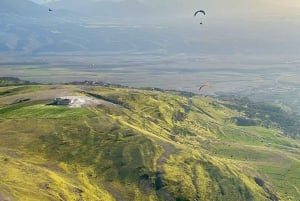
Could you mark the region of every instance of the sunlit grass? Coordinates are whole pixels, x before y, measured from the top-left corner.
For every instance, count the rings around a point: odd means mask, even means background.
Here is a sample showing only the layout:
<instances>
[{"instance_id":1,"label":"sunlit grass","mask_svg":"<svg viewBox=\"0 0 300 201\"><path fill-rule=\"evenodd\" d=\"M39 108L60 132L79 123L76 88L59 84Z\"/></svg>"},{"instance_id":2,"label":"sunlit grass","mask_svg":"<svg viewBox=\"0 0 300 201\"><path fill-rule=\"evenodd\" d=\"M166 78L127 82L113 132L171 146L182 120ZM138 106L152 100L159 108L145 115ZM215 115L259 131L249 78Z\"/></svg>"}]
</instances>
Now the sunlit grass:
<instances>
[{"instance_id":1,"label":"sunlit grass","mask_svg":"<svg viewBox=\"0 0 300 201\"><path fill-rule=\"evenodd\" d=\"M94 94L93 98L98 98L111 103L98 106L89 106L81 108L72 108L61 106L46 105L46 101L31 101L24 103L6 105L0 109L0 187L5 194L16 200L109 200L194 200L203 201L212 200L240 200L267 201L272 192L280 199L298 201L300 184L297 175L299 175L299 141L284 136L279 128L267 128L260 126L237 126L229 119L243 114L235 110L225 107L222 101L210 97L198 96L191 98L163 92L131 89L127 88L66 86L72 94ZM36 92L51 90L49 86L12 89L12 87L0 88L0 102L9 93L1 94L1 92L10 91L16 98L21 97L24 91ZM265 182L265 186L260 186L255 182L254 177L259 177Z\"/></svg>"},{"instance_id":2,"label":"sunlit grass","mask_svg":"<svg viewBox=\"0 0 300 201\"><path fill-rule=\"evenodd\" d=\"M82 117L90 117L94 116L94 113L90 111L85 108L69 108L65 106L55 106L43 104L37 104L35 105L18 105L10 106L6 108L0 109L0 118L8 118L12 119L27 118L50 118L48 119L55 118L74 119Z\"/></svg>"}]
</instances>

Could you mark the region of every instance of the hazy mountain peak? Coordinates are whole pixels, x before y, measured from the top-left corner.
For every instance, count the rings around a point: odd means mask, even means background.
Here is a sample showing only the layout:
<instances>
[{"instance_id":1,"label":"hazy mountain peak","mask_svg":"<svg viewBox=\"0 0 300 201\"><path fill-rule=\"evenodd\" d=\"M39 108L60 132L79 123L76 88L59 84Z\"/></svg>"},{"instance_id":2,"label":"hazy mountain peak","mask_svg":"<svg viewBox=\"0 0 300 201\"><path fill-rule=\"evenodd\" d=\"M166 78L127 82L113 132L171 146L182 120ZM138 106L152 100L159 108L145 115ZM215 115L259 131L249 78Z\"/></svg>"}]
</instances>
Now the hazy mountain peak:
<instances>
[{"instance_id":1,"label":"hazy mountain peak","mask_svg":"<svg viewBox=\"0 0 300 201\"><path fill-rule=\"evenodd\" d=\"M47 5L56 9L70 10L77 13L81 14L85 16L110 16L114 18L115 17L133 17L141 14L145 14L149 11L147 11L147 7L142 3L136 0L111 1L105 0L104 1L90 0L85 1L79 0L59 0L61 1L51 2L47 4Z\"/></svg>"},{"instance_id":2,"label":"hazy mountain peak","mask_svg":"<svg viewBox=\"0 0 300 201\"><path fill-rule=\"evenodd\" d=\"M29 16L39 15L44 12L47 11L45 7L32 2L33 1L25 0L1 0L0 3L0 14L2 13L22 15Z\"/></svg>"}]
</instances>

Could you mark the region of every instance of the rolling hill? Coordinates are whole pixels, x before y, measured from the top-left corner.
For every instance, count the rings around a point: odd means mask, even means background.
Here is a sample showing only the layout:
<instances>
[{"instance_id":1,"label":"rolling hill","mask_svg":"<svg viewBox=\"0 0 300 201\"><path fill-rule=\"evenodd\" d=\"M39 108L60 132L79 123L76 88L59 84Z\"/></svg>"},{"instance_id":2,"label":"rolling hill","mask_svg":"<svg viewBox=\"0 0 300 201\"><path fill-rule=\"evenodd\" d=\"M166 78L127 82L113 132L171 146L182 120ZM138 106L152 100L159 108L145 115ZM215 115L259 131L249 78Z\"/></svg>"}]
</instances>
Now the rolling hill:
<instances>
[{"instance_id":1,"label":"rolling hill","mask_svg":"<svg viewBox=\"0 0 300 201\"><path fill-rule=\"evenodd\" d=\"M104 200L166 200L231 201L298 200L300 196L300 168L300 143L298 134L291 138L285 129L275 121L265 126L263 116L269 116L267 109L265 115L250 116L244 101L240 108L238 102L221 100L211 97L173 91L144 90L122 87L74 85L27 85L0 87L0 199L5 200ZM84 104L80 107L51 104L56 97L65 97L67 96L92 99L99 104ZM278 113L282 112L279 108Z\"/></svg>"}]
</instances>

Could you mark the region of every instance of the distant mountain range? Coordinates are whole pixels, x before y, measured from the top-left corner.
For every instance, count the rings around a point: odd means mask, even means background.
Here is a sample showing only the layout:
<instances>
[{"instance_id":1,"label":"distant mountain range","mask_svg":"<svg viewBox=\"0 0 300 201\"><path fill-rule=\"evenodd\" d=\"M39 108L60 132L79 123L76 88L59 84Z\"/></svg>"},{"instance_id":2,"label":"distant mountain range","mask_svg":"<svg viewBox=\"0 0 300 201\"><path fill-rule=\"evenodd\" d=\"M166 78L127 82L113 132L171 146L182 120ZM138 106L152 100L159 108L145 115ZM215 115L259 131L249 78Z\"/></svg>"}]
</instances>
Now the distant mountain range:
<instances>
[{"instance_id":1,"label":"distant mountain range","mask_svg":"<svg viewBox=\"0 0 300 201\"><path fill-rule=\"evenodd\" d=\"M34 3L30 1L26 0L1 0L0 3L0 14L3 15L3 14L10 15L15 15L31 17L37 17L43 15L44 11L45 11L45 7Z\"/></svg>"},{"instance_id":2,"label":"distant mountain range","mask_svg":"<svg viewBox=\"0 0 300 201\"><path fill-rule=\"evenodd\" d=\"M60 1L57 1L46 4L50 7L54 9L69 10L82 15L86 16L90 16L113 17L123 17L128 18L144 16L150 14L150 9L146 6L140 2L135 0L115 1L94 1L88 0L84 1L80 0L64 0Z\"/></svg>"},{"instance_id":3,"label":"distant mountain range","mask_svg":"<svg viewBox=\"0 0 300 201\"><path fill-rule=\"evenodd\" d=\"M137 1L132 0L124 2L94 2L84 3L85 1L71 2L67 0L41 5L32 2L28 0L2 0L0 3L0 52L28 54L47 53L54 53L74 51L79 52L117 52L124 51L129 52L140 51L179 51L180 47L185 45L184 40L178 39L179 35L172 31L167 27L154 25L147 15L151 13L149 9L144 5ZM50 7L52 11L47 11Z\"/></svg>"},{"instance_id":4,"label":"distant mountain range","mask_svg":"<svg viewBox=\"0 0 300 201\"><path fill-rule=\"evenodd\" d=\"M253 54L257 55L268 54L296 54L300 48L296 45L299 40L299 26L289 23L255 21L251 22L237 18L233 19L223 19L223 15L219 16L210 10L205 18L193 17L193 11L199 7L192 8L178 0L173 3L169 1L154 4L148 1L129 0L119 1L64 0L43 4L38 4L28 0L0 0L0 52L14 55L19 54L31 55L36 54L56 54L67 52L93 53L98 52L136 52L140 53L155 52L172 53L239 54ZM203 26L198 24L204 20ZM194 6L195 1L191 1ZM52 11L48 11L50 7Z\"/></svg>"}]
</instances>

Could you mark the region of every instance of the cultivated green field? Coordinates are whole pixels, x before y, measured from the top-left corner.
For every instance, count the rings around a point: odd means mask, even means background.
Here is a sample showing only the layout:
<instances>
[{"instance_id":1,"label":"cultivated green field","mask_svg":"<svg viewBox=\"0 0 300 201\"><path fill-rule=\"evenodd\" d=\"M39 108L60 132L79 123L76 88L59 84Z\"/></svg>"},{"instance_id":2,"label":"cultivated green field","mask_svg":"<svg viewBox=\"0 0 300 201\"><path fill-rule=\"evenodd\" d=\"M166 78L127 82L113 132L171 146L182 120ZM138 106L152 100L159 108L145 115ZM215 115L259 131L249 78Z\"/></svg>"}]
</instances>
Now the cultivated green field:
<instances>
[{"instance_id":1,"label":"cultivated green field","mask_svg":"<svg viewBox=\"0 0 300 201\"><path fill-rule=\"evenodd\" d=\"M293 117L279 109L259 107L262 114L252 115L252 109L236 102L223 101L207 96L184 96L178 92L145 90L126 88L91 86L59 85L28 85L0 87L0 200L38 201L43 200L67 200L106 201L115 200L144 201L148 200L201 201L266 201L271 200L300 201L300 141L296 129L289 129L272 118L274 111L288 119ZM102 101L98 104L89 104L76 108L54 105L48 105L55 97L66 96L85 96ZM293 126L297 126L299 121L294 119Z\"/></svg>"}]
</instances>

